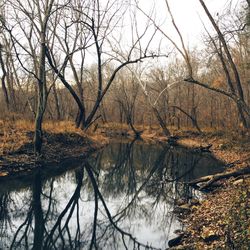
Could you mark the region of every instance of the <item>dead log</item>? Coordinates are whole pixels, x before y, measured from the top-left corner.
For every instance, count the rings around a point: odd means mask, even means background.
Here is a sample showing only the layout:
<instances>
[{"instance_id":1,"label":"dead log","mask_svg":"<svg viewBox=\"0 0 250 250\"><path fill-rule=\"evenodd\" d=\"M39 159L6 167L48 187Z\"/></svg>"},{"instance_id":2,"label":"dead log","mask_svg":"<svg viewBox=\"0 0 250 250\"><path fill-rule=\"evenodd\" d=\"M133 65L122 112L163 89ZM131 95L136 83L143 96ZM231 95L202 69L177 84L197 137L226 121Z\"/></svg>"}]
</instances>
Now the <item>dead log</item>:
<instances>
[{"instance_id":1,"label":"dead log","mask_svg":"<svg viewBox=\"0 0 250 250\"><path fill-rule=\"evenodd\" d=\"M189 183L190 185L194 185L198 186L199 183L204 183L199 186L199 190L203 190L208 188L214 183L219 180L228 178L233 177L237 177L243 175L250 174L250 166L246 167L245 168L230 172L216 174L214 175L205 176L190 182Z\"/></svg>"},{"instance_id":2,"label":"dead log","mask_svg":"<svg viewBox=\"0 0 250 250\"><path fill-rule=\"evenodd\" d=\"M192 151L197 153L210 152L211 152L210 149L212 146L212 144L210 144L206 146L202 146L194 148Z\"/></svg>"}]
</instances>

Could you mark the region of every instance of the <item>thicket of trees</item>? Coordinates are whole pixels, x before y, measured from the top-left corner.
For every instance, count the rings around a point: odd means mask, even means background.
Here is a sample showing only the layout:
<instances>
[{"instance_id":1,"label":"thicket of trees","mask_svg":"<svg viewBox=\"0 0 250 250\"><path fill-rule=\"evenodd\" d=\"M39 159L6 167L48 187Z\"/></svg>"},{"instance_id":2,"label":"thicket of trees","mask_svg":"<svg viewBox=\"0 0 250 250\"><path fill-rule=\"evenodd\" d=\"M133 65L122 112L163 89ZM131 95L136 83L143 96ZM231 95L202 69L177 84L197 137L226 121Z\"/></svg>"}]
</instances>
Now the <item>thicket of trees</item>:
<instances>
[{"instance_id":1,"label":"thicket of trees","mask_svg":"<svg viewBox=\"0 0 250 250\"><path fill-rule=\"evenodd\" d=\"M1 119L22 117L35 120L35 151L40 153L42 145L42 123L44 119L61 120L67 119L74 120L77 127L86 129L97 121L128 123L137 134L136 124L152 125L157 123L161 126L165 134L169 135L168 126L173 125L179 128L194 126L199 132L205 127L219 128L223 127L250 128L250 45L250 4L249 0L242 1L236 9L227 4L226 15L213 17L204 1L198 0L213 29L204 26L204 43L199 48L189 49L178 27L171 9L171 1L166 1L166 14L171 20L178 37L175 42L167 33L167 27L158 25L152 14L147 14L138 6L137 2L108 0L104 1L94 0L83 1L79 0L2 0L0 7L1 12L0 21L0 54L1 82ZM169 51L164 51L162 44L169 44ZM138 17L146 23L138 25Z\"/></svg>"}]
</instances>

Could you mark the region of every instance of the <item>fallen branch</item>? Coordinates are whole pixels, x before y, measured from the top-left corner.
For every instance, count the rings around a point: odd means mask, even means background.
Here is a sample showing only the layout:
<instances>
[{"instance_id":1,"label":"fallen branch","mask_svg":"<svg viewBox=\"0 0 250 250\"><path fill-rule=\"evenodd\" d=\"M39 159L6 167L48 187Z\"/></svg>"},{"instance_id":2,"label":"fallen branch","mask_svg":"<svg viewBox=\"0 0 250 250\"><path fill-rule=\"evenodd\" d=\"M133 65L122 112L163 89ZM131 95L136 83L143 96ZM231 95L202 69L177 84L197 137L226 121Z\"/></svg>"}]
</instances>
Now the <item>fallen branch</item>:
<instances>
[{"instance_id":1,"label":"fallen branch","mask_svg":"<svg viewBox=\"0 0 250 250\"><path fill-rule=\"evenodd\" d=\"M241 162L245 162L241 160L237 160L226 164L225 166L226 168L230 168L235 167L233 166L243 163Z\"/></svg>"},{"instance_id":2,"label":"fallen branch","mask_svg":"<svg viewBox=\"0 0 250 250\"><path fill-rule=\"evenodd\" d=\"M200 153L207 152L211 152L210 149L212 146L212 144L208 144L210 145L197 147L192 150L194 152Z\"/></svg>"},{"instance_id":3,"label":"fallen branch","mask_svg":"<svg viewBox=\"0 0 250 250\"><path fill-rule=\"evenodd\" d=\"M203 183L206 182L206 183L199 186L199 190L203 190L208 188L209 187L215 182L219 180L228 178L233 177L237 177L243 175L250 174L250 166L247 167L239 170L238 170L230 172L215 174L216 175L211 175L205 176L190 182L187 184L194 185L198 186L199 183Z\"/></svg>"}]
</instances>

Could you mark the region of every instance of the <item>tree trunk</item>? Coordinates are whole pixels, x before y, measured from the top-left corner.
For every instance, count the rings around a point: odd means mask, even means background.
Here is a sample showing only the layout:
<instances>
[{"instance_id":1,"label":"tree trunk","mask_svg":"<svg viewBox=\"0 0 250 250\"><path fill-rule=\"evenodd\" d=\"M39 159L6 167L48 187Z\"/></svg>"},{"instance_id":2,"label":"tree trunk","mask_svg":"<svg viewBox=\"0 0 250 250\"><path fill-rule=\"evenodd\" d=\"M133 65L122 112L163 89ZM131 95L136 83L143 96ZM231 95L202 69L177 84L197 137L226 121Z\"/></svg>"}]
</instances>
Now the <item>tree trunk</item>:
<instances>
[{"instance_id":1,"label":"tree trunk","mask_svg":"<svg viewBox=\"0 0 250 250\"><path fill-rule=\"evenodd\" d=\"M248 128L250 126L247 121L245 117L245 115L243 111L244 107L243 108L242 103L245 103L243 90L239 73L235 63L234 62L232 56L230 52L226 41L224 36L221 31L219 27L212 16L203 0L199 0L210 21L217 33L218 34L218 38L221 43L224 50L230 66L234 75L236 86L238 93L238 97L239 101L237 101L237 105L239 113L239 116L243 126L246 128Z\"/></svg>"},{"instance_id":2,"label":"tree trunk","mask_svg":"<svg viewBox=\"0 0 250 250\"><path fill-rule=\"evenodd\" d=\"M7 109L9 109L9 105L10 103L8 93L6 86L6 77L7 73L5 67L3 59L2 50L2 44L0 44L0 64L2 71L3 74L1 79L2 83L2 88L4 95L5 102L7 107Z\"/></svg>"},{"instance_id":3,"label":"tree trunk","mask_svg":"<svg viewBox=\"0 0 250 250\"><path fill-rule=\"evenodd\" d=\"M61 81L68 90L74 99L78 106L78 112L77 116L75 120L75 124L77 128L79 128L83 119L85 112L85 108L83 104L77 95L74 90L66 80L63 74L59 72L59 71L55 65L54 66L53 60L49 51L47 47L46 50L46 56L48 60L48 62L56 74L57 74Z\"/></svg>"},{"instance_id":4,"label":"tree trunk","mask_svg":"<svg viewBox=\"0 0 250 250\"><path fill-rule=\"evenodd\" d=\"M53 86L53 93L55 101L56 111L57 116L57 120L61 120L61 114L59 105L59 101L57 93L56 85L54 83Z\"/></svg>"},{"instance_id":5,"label":"tree trunk","mask_svg":"<svg viewBox=\"0 0 250 250\"><path fill-rule=\"evenodd\" d=\"M41 152L43 139L42 141L42 130L43 114L42 105L40 103L41 101L39 96L39 101L37 111L36 110L35 125L34 142L34 149L35 153L36 153L40 154Z\"/></svg>"},{"instance_id":6,"label":"tree trunk","mask_svg":"<svg viewBox=\"0 0 250 250\"><path fill-rule=\"evenodd\" d=\"M38 99L36 115L35 122L34 146L34 151L39 154L41 153L42 145L42 126L43 118L46 106L47 98L46 76L45 65L45 53L46 49L45 40L45 33L43 30L41 33L40 58L39 61L39 69L38 90Z\"/></svg>"},{"instance_id":7,"label":"tree trunk","mask_svg":"<svg viewBox=\"0 0 250 250\"><path fill-rule=\"evenodd\" d=\"M196 185L200 183L206 183L201 185L200 185L199 189L202 190L208 188L215 182L219 180L232 177L236 177L248 174L250 174L250 168L249 166L242 169L236 170L231 172L221 173L213 175L205 176L193 181L189 182L190 185Z\"/></svg>"},{"instance_id":8,"label":"tree trunk","mask_svg":"<svg viewBox=\"0 0 250 250\"><path fill-rule=\"evenodd\" d=\"M160 115L158 111L155 107L152 107L154 114L155 114L160 126L161 126L162 129L165 136L170 136L170 132L167 127L165 122Z\"/></svg>"},{"instance_id":9,"label":"tree trunk","mask_svg":"<svg viewBox=\"0 0 250 250\"><path fill-rule=\"evenodd\" d=\"M198 131L199 132L201 133L202 132L199 126L198 125L197 118L196 120L195 113L195 108L193 108L193 115L188 114L188 113L181 108L177 106L171 106L176 109L177 109L182 112L182 113L186 115L186 117L187 117L191 120L193 125Z\"/></svg>"}]
</instances>

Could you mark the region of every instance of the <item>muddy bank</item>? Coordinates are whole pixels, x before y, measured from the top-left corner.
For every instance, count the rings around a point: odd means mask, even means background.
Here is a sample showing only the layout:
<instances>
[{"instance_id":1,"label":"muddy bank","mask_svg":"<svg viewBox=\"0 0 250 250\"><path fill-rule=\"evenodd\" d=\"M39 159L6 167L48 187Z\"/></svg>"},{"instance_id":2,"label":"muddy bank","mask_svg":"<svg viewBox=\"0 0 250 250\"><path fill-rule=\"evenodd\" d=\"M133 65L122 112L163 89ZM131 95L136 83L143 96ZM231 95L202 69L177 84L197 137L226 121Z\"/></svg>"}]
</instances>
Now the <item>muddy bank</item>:
<instances>
[{"instance_id":1,"label":"muddy bank","mask_svg":"<svg viewBox=\"0 0 250 250\"><path fill-rule=\"evenodd\" d=\"M44 132L42 154L38 156L34 154L32 139L33 137L33 132L27 131L22 133L26 139L22 145L9 152L0 154L0 176L1 180L8 178L21 177L29 175L37 168L43 168L43 170L51 171L55 172L59 169L64 169L77 163L84 159L92 153L101 148L107 143L107 139L97 140L88 136L74 132L62 132L58 133L48 132Z\"/></svg>"},{"instance_id":2,"label":"muddy bank","mask_svg":"<svg viewBox=\"0 0 250 250\"><path fill-rule=\"evenodd\" d=\"M250 245L250 174L235 177L222 179L214 183L209 192L204 193L205 199L196 204L183 204L179 207L185 208L185 213L181 210L180 218L186 227L186 231L181 235L177 241L178 245L170 249L249 249ZM178 143L190 147L197 147L204 145L212 144L211 151L216 158L224 161L227 166L225 173L236 171L250 167L250 139L249 135L238 135L235 133L229 137L224 134L210 134L200 135L183 137Z\"/></svg>"}]
</instances>

